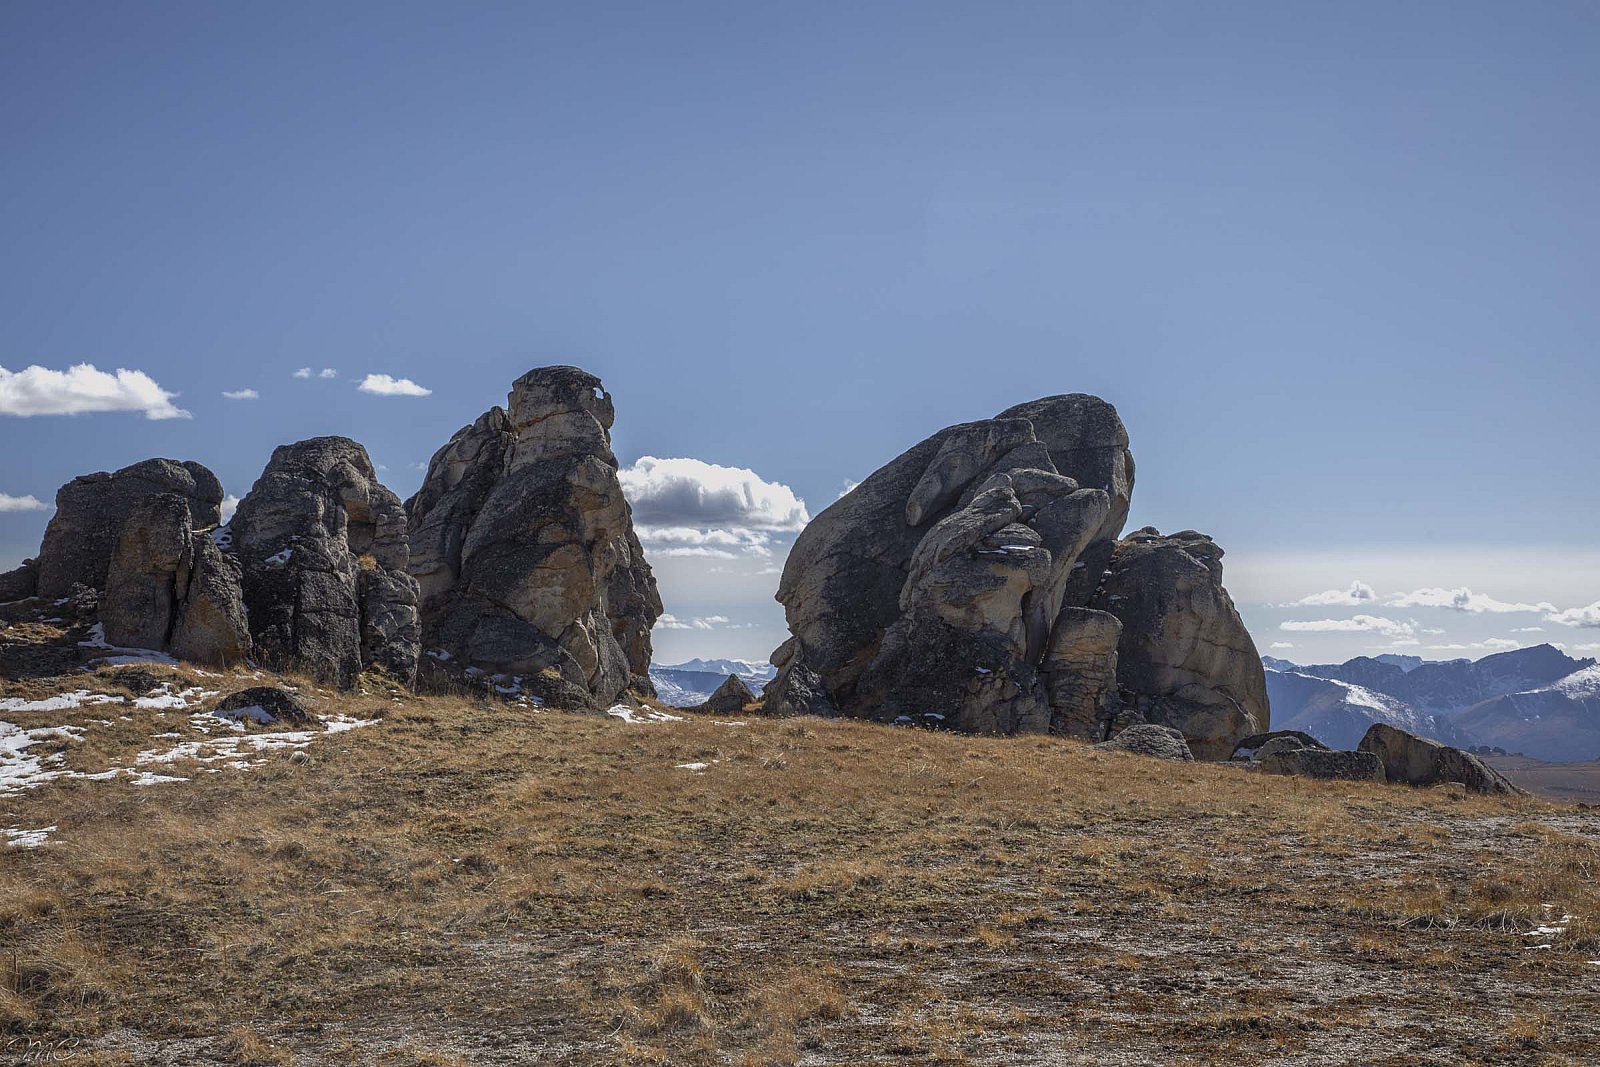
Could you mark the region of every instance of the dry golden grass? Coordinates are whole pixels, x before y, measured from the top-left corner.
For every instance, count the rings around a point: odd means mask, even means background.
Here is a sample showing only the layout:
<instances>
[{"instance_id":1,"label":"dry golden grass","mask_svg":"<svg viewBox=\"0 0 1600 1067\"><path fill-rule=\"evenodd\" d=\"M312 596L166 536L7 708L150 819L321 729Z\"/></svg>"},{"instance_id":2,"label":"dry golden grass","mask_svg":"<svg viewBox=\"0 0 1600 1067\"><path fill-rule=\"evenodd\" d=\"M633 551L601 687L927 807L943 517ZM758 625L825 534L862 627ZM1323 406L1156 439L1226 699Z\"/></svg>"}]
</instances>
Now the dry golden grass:
<instances>
[{"instance_id":1,"label":"dry golden grass","mask_svg":"<svg viewBox=\"0 0 1600 1067\"><path fill-rule=\"evenodd\" d=\"M328 1064L585 1063L1596 1063L1597 817L1535 802L1251 775L1216 765L1173 766L1043 738L982 739L813 719L726 725L708 718L644 725L454 697L403 696L372 679L364 697L307 692L317 710L383 720L243 770L164 767L191 780L151 787L67 779L0 803L0 826L59 826L46 848L0 852L0 1036L81 1041L80 1062ZM149 746L152 733L186 731L188 711L112 716L84 707L78 719L110 719L61 749L75 769L102 770ZM1527 933L1567 914L1569 932L1541 939ZM206 686L226 690L257 680L231 674Z\"/></svg>"}]
</instances>

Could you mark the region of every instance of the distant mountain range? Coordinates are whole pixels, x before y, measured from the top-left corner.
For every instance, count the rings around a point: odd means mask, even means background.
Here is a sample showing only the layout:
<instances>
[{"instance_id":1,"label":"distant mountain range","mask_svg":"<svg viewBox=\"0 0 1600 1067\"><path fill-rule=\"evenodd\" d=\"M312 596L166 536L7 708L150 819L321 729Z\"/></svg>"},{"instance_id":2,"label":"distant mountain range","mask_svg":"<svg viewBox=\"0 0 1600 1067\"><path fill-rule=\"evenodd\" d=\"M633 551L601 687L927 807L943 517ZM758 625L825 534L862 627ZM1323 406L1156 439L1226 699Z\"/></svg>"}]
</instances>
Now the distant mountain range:
<instances>
[{"instance_id":1,"label":"distant mountain range","mask_svg":"<svg viewBox=\"0 0 1600 1067\"><path fill-rule=\"evenodd\" d=\"M1491 746L1548 760L1600 759L1600 674L1593 659L1575 659L1547 644L1487 656L1479 660L1424 661L1412 656L1357 657L1341 664L1301 665L1280 658L1264 657L1274 729L1300 729L1337 748L1351 748L1373 722L1384 722L1458 746Z\"/></svg>"},{"instance_id":2,"label":"distant mountain range","mask_svg":"<svg viewBox=\"0 0 1600 1067\"><path fill-rule=\"evenodd\" d=\"M704 703L729 675L738 675L757 695L776 674L776 668L770 664L736 659L696 659L673 665L651 665L650 676L662 703L676 707L688 707Z\"/></svg>"}]
</instances>

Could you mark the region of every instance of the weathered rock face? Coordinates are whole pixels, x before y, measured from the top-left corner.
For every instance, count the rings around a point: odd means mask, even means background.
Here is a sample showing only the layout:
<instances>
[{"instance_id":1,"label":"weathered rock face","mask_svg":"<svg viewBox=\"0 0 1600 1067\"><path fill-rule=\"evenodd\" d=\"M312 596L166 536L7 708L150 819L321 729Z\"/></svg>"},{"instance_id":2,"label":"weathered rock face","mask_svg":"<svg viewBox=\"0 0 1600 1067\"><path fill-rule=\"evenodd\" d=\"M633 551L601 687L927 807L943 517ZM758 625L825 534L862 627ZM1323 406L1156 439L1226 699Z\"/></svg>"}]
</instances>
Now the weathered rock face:
<instances>
[{"instance_id":1,"label":"weathered rock face","mask_svg":"<svg viewBox=\"0 0 1600 1067\"><path fill-rule=\"evenodd\" d=\"M742 712L749 703L755 700L755 695L738 675L730 675L697 710L722 714L737 714Z\"/></svg>"},{"instance_id":2,"label":"weathered rock face","mask_svg":"<svg viewBox=\"0 0 1600 1067\"><path fill-rule=\"evenodd\" d=\"M344 437L323 437L279 447L230 522L233 550L242 564L244 601L258 658L274 669L302 671L339 687L350 686L365 667L380 665L407 683L414 679L420 649L416 582L406 574L409 557L407 521L399 499L379 483L364 447Z\"/></svg>"},{"instance_id":3,"label":"weathered rock face","mask_svg":"<svg viewBox=\"0 0 1600 1067\"><path fill-rule=\"evenodd\" d=\"M1187 531L1165 537L1146 527L1119 542L1092 606L1116 616L1122 625L1118 651L1118 676L1124 703L1137 707L1148 721L1174 726L1185 734L1199 759L1227 759L1240 738L1265 731L1270 725L1264 670L1254 645L1222 583L1222 550L1203 534Z\"/></svg>"},{"instance_id":4,"label":"weathered rock face","mask_svg":"<svg viewBox=\"0 0 1600 1067\"><path fill-rule=\"evenodd\" d=\"M1170 727L1151 724L1136 724L1120 731L1112 740L1096 744L1093 748L1109 751L1124 751L1153 757L1183 761L1192 761L1194 757L1182 733Z\"/></svg>"},{"instance_id":5,"label":"weathered rock face","mask_svg":"<svg viewBox=\"0 0 1600 1067\"><path fill-rule=\"evenodd\" d=\"M554 700L577 689L600 707L615 701L626 689L653 694L648 678L651 628L663 610L656 585L633 528L631 511L619 484L609 434L615 416L612 401L597 378L571 366L534 369L514 383L507 409L494 408L457 434L434 456L422 488L407 504L412 544L410 571L420 584L422 625L427 647L446 650L455 661L524 679L523 685Z\"/></svg>"},{"instance_id":6,"label":"weathered rock face","mask_svg":"<svg viewBox=\"0 0 1600 1067\"><path fill-rule=\"evenodd\" d=\"M946 428L887 464L814 519L795 541L778 590L794 638L773 656L781 671L764 695L767 706L790 710L791 675L810 704L825 698L843 714L889 721L907 718L963 730L1003 733L1050 731L1101 741L1141 721L1178 727L1203 758L1224 759L1237 739L1268 726L1263 672L1249 638L1220 583L1220 550L1199 535L1178 534L1170 557L1117 539L1128 513L1135 472L1126 432L1110 404L1076 393L1018 405L989 420ZM1099 588L1123 572L1122 584L1151 583L1138 597Z\"/></svg>"},{"instance_id":7,"label":"weathered rock face","mask_svg":"<svg viewBox=\"0 0 1600 1067\"><path fill-rule=\"evenodd\" d=\"M1073 567L1088 548L1116 535L1133 481L1126 434L1111 407L1092 397L1074 395L1037 400L997 418L943 429L882 468L814 519L791 550L778 593L797 641L798 661L818 676L841 713L890 721L907 716L960 729L1010 733L1097 720L1105 688L1093 682L1057 686L1056 699L1073 703L1053 707L1044 665L1082 661L1103 677L1109 652L1103 637L1106 623L1074 618L1058 638L1055 631L1063 606L1085 607L1087 582Z\"/></svg>"},{"instance_id":8,"label":"weathered rock face","mask_svg":"<svg viewBox=\"0 0 1600 1067\"><path fill-rule=\"evenodd\" d=\"M1358 751L1336 751L1315 748L1287 746L1273 751L1264 750L1259 754L1260 768L1264 773L1306 777L1327 780L1365 781L1382 783L1386 780L1383 762L1373 753Z\"/></svg>"},{"instance_id":9,"label":"weathered rock face","mask_svg":"<svg viewBox=\"0 0 1600 1067\"><path fill-rule=\"evenodd\" d=\"M1378 723L1371 727L1359 745L1359 751L1372 754L1381 761L1387 780L1418 786L1425 786L1443 783L1459 783L1472 792L1502 795L1524 792L1476 756L1429 739L1421 738L1388 724Z\"/></svg>"},{"instance_id":10,"label":"weathered rock face","mask_svg":"<svg viewBox=\"0 0 1600 1067\"><path fill-rule=\"evenodd\" d=\"M199 463L153 458L110 473L101 472L78 477L57 491L55 515L48 524L38 557L36 587L38 596L56 599L67 596L75 583L99 590L105 590L112 557L117 548L125 523L141 500L159 494L173 494L186 500L194 528L214 527L219 522L223 490L216 476Z\"/></svg>"},{"instance_id":11,"label":"weathered rock face","mask_svg":"<svg viewBox=\"0 0 1600 1067\"><path fill-rule=\"evenodd\" d=\"M761 711L767 714L781 716L798 715L815 715L821 717L836 717L839 713L820 676L804 664L796 638L791 638L773 654L771 660L778 669L776 675L763 689L761 696Z\"/></svg>"},{"instance_id":12,"label":"weathered rock face","mask_svg":"<svg viewBox=\"0 0 1600 1067\"><path fill-rule=\"evenodd\" d=\"M139 499L128 512L108 568L106 589L98 606L105 639L116 646L170 650L178 658L218 666L240 663L250 656L251 644L243 607L237 562L225 557L206 530L195 530L188 497L162 492Z\"/></svg>"},{"instance_id":13,"label":"weathered rock face","mask_svg":"<svg viewBox=\"0 0 1600 1067\"><path fill-rule=\"evenodd\" d=\"M24 560L18 567L0 574L0 603L7 603L32 597L36 594L38 583L38 563L36 559Z\"/></svg>"}]
</instances>

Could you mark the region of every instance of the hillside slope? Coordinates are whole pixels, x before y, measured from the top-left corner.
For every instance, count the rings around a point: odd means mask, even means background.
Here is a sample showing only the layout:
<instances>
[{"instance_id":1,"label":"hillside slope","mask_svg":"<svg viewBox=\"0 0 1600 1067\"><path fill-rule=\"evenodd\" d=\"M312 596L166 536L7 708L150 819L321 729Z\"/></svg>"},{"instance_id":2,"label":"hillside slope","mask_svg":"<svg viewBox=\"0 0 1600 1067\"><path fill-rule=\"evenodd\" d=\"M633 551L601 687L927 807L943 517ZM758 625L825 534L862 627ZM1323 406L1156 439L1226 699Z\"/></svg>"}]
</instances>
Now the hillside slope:
<instances>
[{"instance_id":1,"label":"hillside slope","mask_svg":"<svg viewBox=\"0 0 1600 1067\"><path fill-rule=\"evenodd\" d=\"M207 712L221 693L272 679L148 664L5 685L12 757L30 763L29 781L0 797L0 825L11 840L0 864L0 930L12 979L0 986L0 1035L92 1051L94 1063L193 1064L945 1064L1592 1063L1600 1051L1593 959L1598 958L1600 814L1462 794L1270 777L1220 765L1166 764L1046 737L983 738L826 720L721 720L643 709L579 715L464 696L418 697L366 680L367 693L342 695L301 685L318 725L223 728Z\"/></svg>"}]
</instances>

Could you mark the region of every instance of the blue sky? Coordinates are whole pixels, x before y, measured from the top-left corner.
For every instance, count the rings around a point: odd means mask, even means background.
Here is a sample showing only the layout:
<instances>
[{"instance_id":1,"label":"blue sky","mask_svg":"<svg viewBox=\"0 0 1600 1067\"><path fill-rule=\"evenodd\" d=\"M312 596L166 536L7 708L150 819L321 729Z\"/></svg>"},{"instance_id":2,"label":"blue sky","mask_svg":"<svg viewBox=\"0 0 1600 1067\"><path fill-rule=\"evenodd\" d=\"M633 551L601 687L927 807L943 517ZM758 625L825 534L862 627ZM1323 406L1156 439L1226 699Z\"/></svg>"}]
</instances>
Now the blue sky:
<instances>
[{"instance_id":1,"label":"blue sky","mask_svg":"<svg viewBox=\"0 0 1600 1067\"><path fill-rule=\"evenodd\" d=\"M409 496L430 453L534 366L570 361L603 376L617 400L617 453L744 468L820 510L840 489L939 427L1057 391L1095 391L1120 407L1140 462L1133 523L1209 531L1227 548L1230 583L1263 649L1312 660L1407 643L1429 655L1480 655L1491 641L1600 642L1600 632L1521 612L1414 606L1419 588L1469 589L1498 603L1578 608L1600 600L1597 389L1600 253L1600 10L1592 4L1245 4L380 5L10 4L0 7L0 366L139 370L191 418L149 419L134 411L0 417L0 493L45 501L70 476L155 455L200 459L242 495L276 444L330 431L363 440L395 490ZM700 534L728 527L721 541L663 542L657 562L676 627L657 632L663 660L707 653L762 657L783 635L773 573L797 522L772 512L744 524L709 514ZM33 553L48 510L0 511L0 563ZM1375 595L1340 605L1273 607L1359 581ZM374 395L356 387L373 373L416 382L428 396ZM1393 626L1283 631L1283 622L1347 622L1360 614Z\"/></svg>"}]
</instances>

